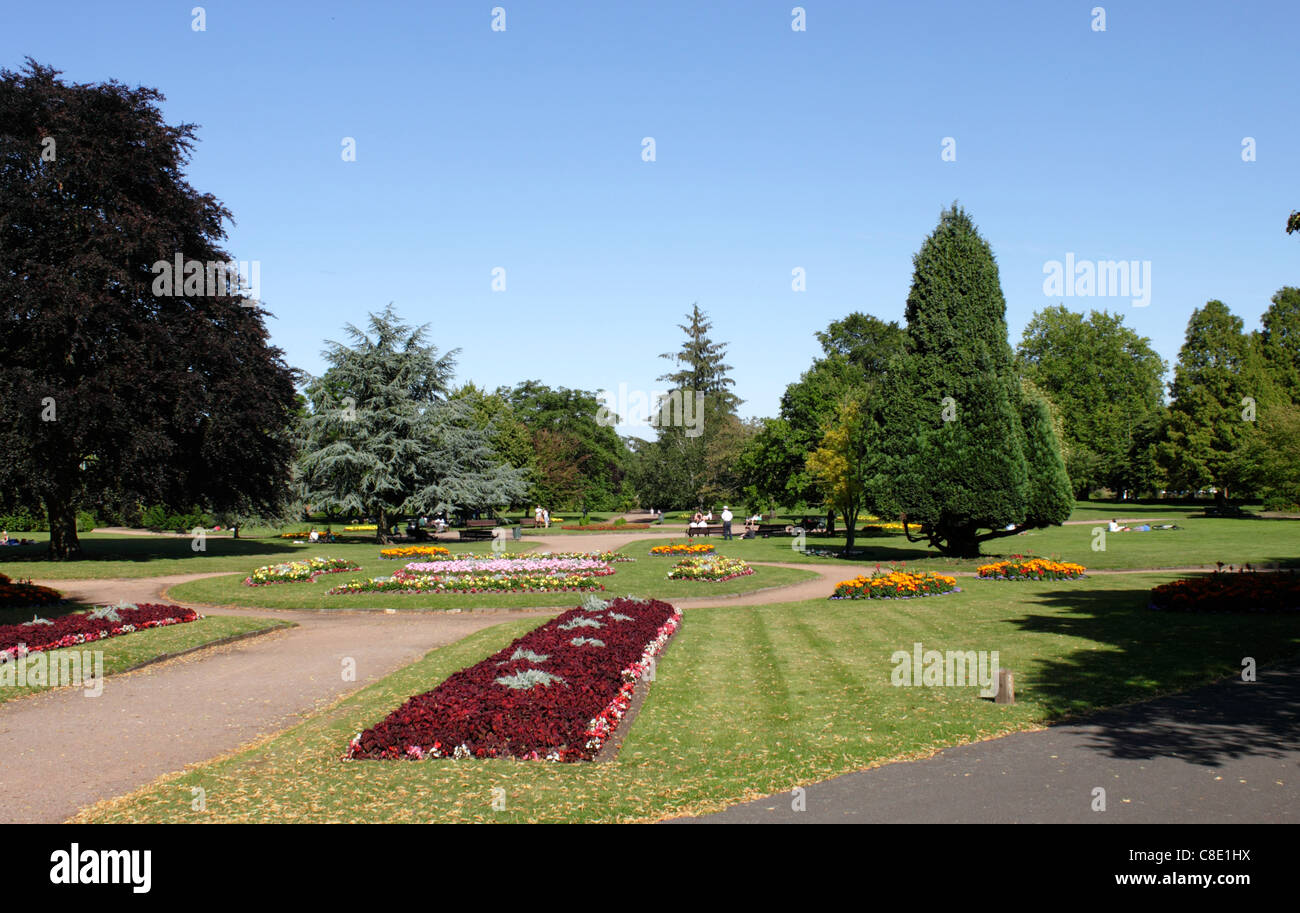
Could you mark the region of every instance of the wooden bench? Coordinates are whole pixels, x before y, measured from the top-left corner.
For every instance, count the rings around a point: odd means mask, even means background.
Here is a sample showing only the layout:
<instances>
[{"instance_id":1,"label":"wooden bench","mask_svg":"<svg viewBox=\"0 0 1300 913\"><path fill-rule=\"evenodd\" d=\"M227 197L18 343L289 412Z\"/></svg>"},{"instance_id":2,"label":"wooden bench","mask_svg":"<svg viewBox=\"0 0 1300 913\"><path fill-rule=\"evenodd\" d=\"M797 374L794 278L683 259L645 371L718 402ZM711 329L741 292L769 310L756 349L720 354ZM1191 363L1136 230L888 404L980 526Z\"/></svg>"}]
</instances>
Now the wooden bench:
<instances>
[{"instance_id":1,"label":"wooden bench","mask_svg":"<svg viewBox=\"0 0 1300 913\"><path fill-rule=\"evenodd\" d=\"M490 540L494 538L494 527L483 527L466 528L459 531L459 537L460 541L477 541Z\"/></svg>"},{"instance_id":2,"label":"wooden bench","mask_svg":"<svg viewBox=\"0 0 1300 913\"><path fill-rule=\"evenodd\" d=\"M688 526L687 531L688 538L698 536L722 535L724 527L720 524L701 527L692 527Z\"/></svg>"},{"instance_id":3,"label":"wooden bench","mask_svg":"<svg viewBox=\"0 0 1300 913\"><path fill-rule=\"evenodd\" d=\"M539 528L543 524L539 524L535 517L525 517L519 521L519 526L522 528Z\"/></svg>"},{"instance_id":4,"label":"wooden bench","mask_svg":"<svg viewBox=\"0 0 1300 913\"><path fill-rule=\"evenodd\" d=\"M774 535L787 535L787 528L790 524L776 523L756 523L755 534L760 537L768 538Z\"/></svg>"},{"instance_id":5,"label":"wooden bench","mask_svg":"<svg viewBox=\"0 0 1300 913\"><path fill-rule=\"evenodd\" d=\"M471 519L466 521L466 527L470 529L494 528L494 527L507 525L504 521L498 518L490 518L486 519Z\"/></svg>"}]
</instances>

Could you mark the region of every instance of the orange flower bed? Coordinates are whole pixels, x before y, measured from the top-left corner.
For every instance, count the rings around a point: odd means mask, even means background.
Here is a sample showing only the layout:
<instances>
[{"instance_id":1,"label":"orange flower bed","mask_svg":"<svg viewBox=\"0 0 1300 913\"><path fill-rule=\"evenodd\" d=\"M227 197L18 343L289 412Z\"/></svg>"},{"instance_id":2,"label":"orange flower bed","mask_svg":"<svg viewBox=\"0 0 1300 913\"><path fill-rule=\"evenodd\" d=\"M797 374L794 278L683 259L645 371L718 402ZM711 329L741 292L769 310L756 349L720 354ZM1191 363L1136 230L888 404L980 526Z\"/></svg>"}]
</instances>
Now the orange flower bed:
<instances>
[{"instance_id":1,"label":"orange flower bed","mask_svg":"<svg viewBox=\"0 0 1300 913\"><path fill-rule=\"evenodd\" d=\"M682 543L676 544L663 545L651 547L650 552L651 556L696 556L710 554L715 551L715 547L710 544Z\"/></svg>"},{"instance_id":2,"label":"orange flower bed","mask_svg":"<svg viewBox=\"0 0 1300 913\"><path fill-rule=\"evenodd\" d=\"M39 606L54 604L63 601L63 596L58 590L33 584L28 581L14 581L4 574L0 574L0 608Z\"/></svg>"},{"instance_id":3,"label":"orange flower bed","mask_svg":"<svg viewBox=\"0 0 1300 913\"><path fill-rule=\"evenodd\" d=\"M954 577L927 572L908 572L900 570L877 571L870 576L861 575L850 580L839 582L829 599L865 599L910 598L939 595L960 591Z\"/></svg>"},{"instance_id":4,"label":"orange flower bed","mask_svg":"<svg viewBox=\"0 0 1300 913\"><path fill-rule=\"evenodd\" d=\"M980 566L977 570L979 578L1007 580L1046 580L1075 579L1085 576L1086 569L1083 565L1043 558L1030 558L1016 555L1011 559Z\"/></svg>"},{"instance_id":5,"label":"orange flower bed","mask_svg":"<svg viewBox=\"0 0 1300 913\"><path fill-rule=\"evenodd\" d=\"M419 558L436 559L450 557L451 553L449 549L441 546L405 546L380 550L381 559L415 559Z\"/></svg>"},{"instance_id":6,"label":"orange flower bed","mask_svg":"<svg viewBox=\"0 0 1300 913\"><path fill-rule=\"evenodd\" d=\"M1234 572L1230 567L1226 572L1220 564L1220 569L1212 574L1186 578L1159 585L1152 589L1149 604L1152 609L1169 611L1216 612L1300 612L1300 576L1293 571L1281 572L1258 572L1248 566Z\"/></svg>"}]
</instances>

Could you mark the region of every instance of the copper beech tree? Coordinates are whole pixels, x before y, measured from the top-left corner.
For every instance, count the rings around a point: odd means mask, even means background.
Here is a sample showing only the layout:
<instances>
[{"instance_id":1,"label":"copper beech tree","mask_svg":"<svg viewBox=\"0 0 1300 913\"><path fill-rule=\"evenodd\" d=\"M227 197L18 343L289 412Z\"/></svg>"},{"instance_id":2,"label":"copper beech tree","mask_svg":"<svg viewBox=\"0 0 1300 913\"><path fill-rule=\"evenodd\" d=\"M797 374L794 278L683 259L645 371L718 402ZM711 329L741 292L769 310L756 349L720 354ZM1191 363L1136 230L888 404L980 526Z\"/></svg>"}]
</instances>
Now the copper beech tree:
<instances>
[{"instance_id":1,"label":"copper beech tree","mask_svg":"<svg viewBox=\"0 0 1300 913\"><path fill-rule=\"evenodd\" d=\"M194 145L195 127L164 122L159 91L114 83L65 84L56 70L29 60L21 71L0 70L0 461L0 502L43 509L48 514L50 558L79 557L75 513L107 496L216 510L274 510L285 496L292 449L289 428L295 401L292 375L279 350L269 344L261 309L221 267L232 260L222 246L230 213L218 200L191 187L182 173ZM159 265L179 260L194 282L179 280L159 294Z\"/></svg>"}]
</instances>

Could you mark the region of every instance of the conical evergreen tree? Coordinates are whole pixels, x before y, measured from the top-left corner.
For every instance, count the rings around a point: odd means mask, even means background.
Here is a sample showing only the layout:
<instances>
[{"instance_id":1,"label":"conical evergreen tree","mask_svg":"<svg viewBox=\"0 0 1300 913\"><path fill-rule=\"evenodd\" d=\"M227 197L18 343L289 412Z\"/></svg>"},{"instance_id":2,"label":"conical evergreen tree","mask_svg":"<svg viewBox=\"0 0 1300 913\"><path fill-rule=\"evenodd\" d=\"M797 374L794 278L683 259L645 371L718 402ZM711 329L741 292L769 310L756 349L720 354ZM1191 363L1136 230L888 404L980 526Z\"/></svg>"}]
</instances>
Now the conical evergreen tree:
<instances>
[{"instance_id":1,"label":"conical evergreen tree","mask_svg":"<svg viewBox=\"0 0 1300 913\"><path fill-rule=\"evenodd\" d=\"M914 276L906 307L907 337L903 354L892 359L882 386L884 470L874 488L878 502L876 512L904 516L909 539L926 540L949 555L978 556L980 542L1033 527L1062 523L1069 513L1070 491L1046 404L1028 403L1014 374L998 270L991 250L965 212L955 206L942 213L939 224L914 258ZM1031 419L1031 436L1027 439L1021 417Z\"/></svg>"}]
</instances>

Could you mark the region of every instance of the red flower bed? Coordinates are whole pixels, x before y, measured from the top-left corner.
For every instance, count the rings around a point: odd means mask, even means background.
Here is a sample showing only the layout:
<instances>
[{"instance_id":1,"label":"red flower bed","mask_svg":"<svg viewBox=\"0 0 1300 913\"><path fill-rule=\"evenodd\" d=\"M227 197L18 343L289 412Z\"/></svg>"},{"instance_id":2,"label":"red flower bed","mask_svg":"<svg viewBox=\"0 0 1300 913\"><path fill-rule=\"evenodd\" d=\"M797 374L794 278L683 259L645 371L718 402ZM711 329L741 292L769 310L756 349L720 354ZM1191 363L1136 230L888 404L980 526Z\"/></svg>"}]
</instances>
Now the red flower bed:
<instances>
[{"instance_id":1,"label":"red flower bed","mask_svg":"<svg viewBox=\"0 0 1300 913\"><path fill-rule=\"evenodd\" d=\"M607 602L596 600L565 613L520 638L492 656L453 675L435 689L412 698L384 720L352 739L346 759L420 759L446 757L511 757L533 760L579 761L593 758L624 716L638 679L680 624L680 610L664 602L618 598Z\"/></svg>"},{"instance_id":2,"label":"red flower bed","mask_svg":"<svg viewBox=\"0 0 1300 913\"><path fill-rule=\"evenodd\" d=\"M33 584L25 580L14 581L4 574L0 574L0 608L16 608L54 604L63 601L63 595L54 589Z\"/></svg>"},{"instance_id":3,"label":"red flower bed","mask_svg":"<svg viewBox=\"0 0 1300 913\"><path fill-rule=\"evenodd\" d=\"M193 621L203 617L193 610L177 606L154 604L143 604L136 606L103 608L87 613L70 614L51 619L46 623L25 623L0 626L0 663L30 653L67 647L146 629Z\"/></svg>"},{"instance_id":4,"label":"red flower bed","mask_svg":"<svg viewBox=\"0 0 1300 913\"><path fill-rule=\"evenodd\" d=\"M1264 573L1246 569L1235 572L1221 569L1211 574L1180 579L1153 587L1149 607L1159 610L1205 612L1300 612L1300 576L1293 571Z\"/></svg>"}]
</instances>

